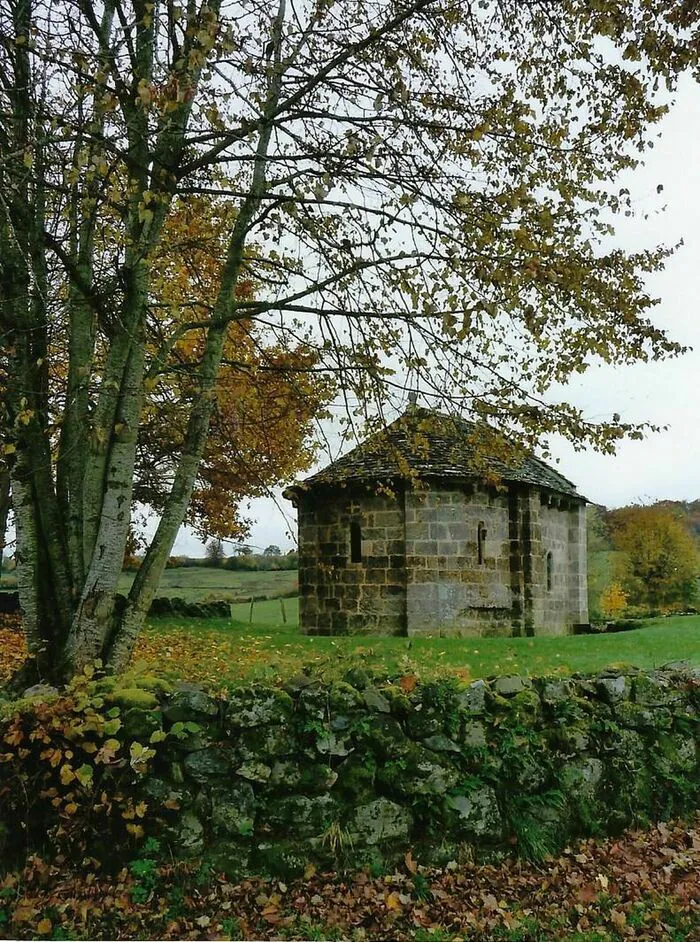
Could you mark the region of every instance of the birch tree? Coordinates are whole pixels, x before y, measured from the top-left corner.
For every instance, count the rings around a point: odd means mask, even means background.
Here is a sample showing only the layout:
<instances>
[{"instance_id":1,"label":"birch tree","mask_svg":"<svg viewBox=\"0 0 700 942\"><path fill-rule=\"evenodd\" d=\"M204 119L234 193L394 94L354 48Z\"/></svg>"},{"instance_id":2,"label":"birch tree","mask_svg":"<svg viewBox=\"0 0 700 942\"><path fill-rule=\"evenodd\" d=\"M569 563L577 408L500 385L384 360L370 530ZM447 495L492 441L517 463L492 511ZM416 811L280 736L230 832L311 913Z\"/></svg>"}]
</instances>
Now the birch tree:
<instances>
[{"instance_id":1,"label":"birch tree","mask_svg":"<svg viewBox=\"0 0 700 942\"><path fill-rule=\"evenodd\" d=\"M206 442L228 332L242 319L283 350L302 343L358 407L382 406L408 377L428 395L520 435L526 444L553 430L609 451L620 437L643 431L618 419L593 424L568 403L549 401L546 390L596 361L623 363L678 354L681 348L653 325L643 277L663 264L666 248L627 254L609 242L617 214L632 211L630 196L615 184L615 176L641 159L679 71L697 66L696 5L677 0L388 0L0 0L0 317L2 322L4 451L11 474L17 533L17 569L28 644L38 676L60 680L96 658L118 671L127 661L190 501ZM183 403L188 420L160 510L160 521L125 605L116 604L116 591L133 505L133 485L146 396L172 367L177 344L190 335L198 338ZM170 316L161 304L158 259L168 220L186 201L205 195L235 207L213 293L192 300L192 319Z\"/></svg>"}]
</instances>

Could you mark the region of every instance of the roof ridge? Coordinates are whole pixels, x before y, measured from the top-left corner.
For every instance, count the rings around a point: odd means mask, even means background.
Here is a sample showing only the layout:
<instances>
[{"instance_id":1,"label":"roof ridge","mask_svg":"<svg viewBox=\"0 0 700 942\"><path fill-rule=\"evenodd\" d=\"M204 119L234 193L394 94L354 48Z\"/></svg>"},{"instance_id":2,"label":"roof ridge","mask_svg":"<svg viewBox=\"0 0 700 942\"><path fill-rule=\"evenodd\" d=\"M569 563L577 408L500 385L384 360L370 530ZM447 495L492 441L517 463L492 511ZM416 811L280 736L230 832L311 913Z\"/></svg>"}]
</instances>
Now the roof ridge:
<instances>
[{"instance_id":1,"label":"roof ridge","mask_svg":"<svg viewBox=\"0 0 700 942\"><path fill-rule=\"evenodd\" d=\"M580 499L585 499L577 491L574 483L530 451L516 463L495 455L479 454L479 445L471 437L482 429L516 447L500 430L491 425L411 403L405 410L389 423L378 429L317 472L291 488L321 485L339 485L351 482L385 481L391 479L449 478L455 480L486 478L490 471L505 481L536 485ZM420 421L431 418L438 419L437 429L415 429L425 437L418 446L410 440L412 420Z\"/></svg>"}]
</instances>

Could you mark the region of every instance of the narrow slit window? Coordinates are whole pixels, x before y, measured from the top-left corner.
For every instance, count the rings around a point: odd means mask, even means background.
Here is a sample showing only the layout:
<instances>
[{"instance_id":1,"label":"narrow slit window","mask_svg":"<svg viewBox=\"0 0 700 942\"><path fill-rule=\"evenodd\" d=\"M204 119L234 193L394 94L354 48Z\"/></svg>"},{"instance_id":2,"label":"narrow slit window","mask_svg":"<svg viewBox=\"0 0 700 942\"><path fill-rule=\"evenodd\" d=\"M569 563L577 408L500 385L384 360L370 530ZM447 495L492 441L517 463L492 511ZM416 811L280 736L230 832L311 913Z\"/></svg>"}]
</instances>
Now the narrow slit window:
<instances>
[{"instance_id":1,"label":"narrow slit window","mask_svg":"<svg viewBox=\"0 0 700 942\"><path fill-rule=\"evenodd\" d=\"M356 563L362 562L362 536L360 523L356 521L352 521L350 525L350 538L351 562Z\"/></svg>"},{"instance_id":2,"label":"narrow slit window","mask_svg":"<svg viewBox=\"0 0 700 942\"><path fill-rule=\"evenodd\" d=\"M487 531L483 522L478 523L477 536L477 548L478 564L480 565L484 563L485 555L485 544L487 535Z\"/></svg>"},{"instance_id":3,"label":"narrow slit window","mask_svg":"<svg viewBox=\"0 0 700 942\"><path fill-rule=\"evenodd\" d=\"M547 553L546 562L546 569L547 591L552 591L553 564L553 555L551 551Z\"/></svg>"}]
</instances>

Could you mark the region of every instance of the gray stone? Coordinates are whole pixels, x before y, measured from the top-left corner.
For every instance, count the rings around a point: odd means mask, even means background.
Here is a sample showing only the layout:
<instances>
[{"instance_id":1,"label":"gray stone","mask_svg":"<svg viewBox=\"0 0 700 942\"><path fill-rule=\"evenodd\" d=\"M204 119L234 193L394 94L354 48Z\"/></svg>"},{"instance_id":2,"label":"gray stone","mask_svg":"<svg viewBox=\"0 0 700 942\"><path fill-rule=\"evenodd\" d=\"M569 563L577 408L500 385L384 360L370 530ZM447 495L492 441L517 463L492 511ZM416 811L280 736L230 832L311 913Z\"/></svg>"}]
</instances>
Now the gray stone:
<instances>
[{"instance_id":1,"label":"gray stone","mask_svg":"<svg viewBox=\"0 0 700 942\"><path fill-rule=\"evenodd\" d=\"M486 708L486 699L488 691L488 686L485 681L479 679L470 684L466 689L456 694L456 703L459 708L469 713L475 713L480 714L485 712Z\"/></svg>"},{"instance_id":2,"label":"gray stone","mask_svg":"<svg viewBox=\"0 0 700 942\"><path fill-rule=\"evenodd\" d=\"M565 679L559 680L548 680L543 684L541 693L542 701L549 706L554 706L572 699L574 692L574 688L572 682Z\"/></svg>"},{"instance_id":3,"label":"gray stone","mask_svg":"<svg viewBox=\"0 0 700 942\"><path fill-rule=\"evenodd\" d=\"M437 752L447 752L460 753L460 747L452 740L442 734L436 734L423 740L423 744L428 748Z\"/></svg>"},{"instance_id":4,"label":"gray stone","mask_svg":"<svg viewBox=\"0 0 700 942\"><path fill-rule=\"evenodd\" d=\"M363 700L366 706L371 710L384 713L391 713L391 707L388 699L381 694L376 688L370 686L365 689L362 694Z\"/></svg>"},{"instance_id":5,"label":"gray stone","mask_svg":"<svg viewBox=\"0 0 700 942\"><path fill-rule=\"evenodd\" d=\"M211 799L212 828L215 834L234 837L247 836L251 834L254 828L256 804L252 787L247 781L237 781L231 789L218 789L212 792Z\"/></svg>"},{"instance_id":6,"label":"gray stone","mask_svg":"<svg viewBox=\"0 0 700 942\"><path fill-rule=\"evenodd\" d=\"M275 725L243 730L237 745L237 751L242 759L246 761L258 759L266 760L292 754L298 749L298 743L293 731L289 725Z\"/></svg>"},{"instance_id":7,"label":"gray stone","mask_svg":"<svg viewBox=\"0 0 700 942\"><path fill-rule=\"evenodd\" d=\"M282 725L288 721L291 716L294 704L289 694L281 690L266 688L249 687L234 691L231 695L226 713L226 721L229 728L233 730L247 729L270 724Z\"/></svg>"},{"instance_id":8,"label":"gray stone","mask_svg":"<svg viewBox=\"0 0 700 942\"><path fill-rule=\"evenodd\" d=\"M502 821L497 799L493 788L487 785L482 785L465 794L450 796L446 799L446 805L455 812L457 826L460 830L471 837L489 840L496 840L501 837L502 829Z\"/></svg>"},{"instance_id":9,"label":"gray stone","mask_svg":"<svg viewBox=\"0 0 700 942\"><path fill-rule=\"evenodd\" d=\"M440 760L439 755L419 746L414 746L401 761L400 771L390 762L378 772L380 780L398 794L409 795L442 795L457 784L459 773L455 767Z\"/></svg>"},{"instance_id":10,"label":"gray stone","mask_svg":"<svg viewBox=\"0 0 700 942\"><path fill-rule=\"evenodd\" d=\"M603 761L594 757L583 757L567 763L562 773L562 784L569 790L589 793L594 792L602 780L604 769Z\"/></svg>"},{"instance_id":11,"label":"gray stone","mask_svg":"<svg viewBox=\"0 0 700 942\"><path fill-rule=\"evenodd\" d=\"M672 714L668 708L634 703L623 701L617 704L615 708L616 717L621 725L640 730L670 730L673 724Z\"/></svg>"},{"instance_id":12,"label":"gray stone","mask_svg":"<svg viewBox=\"0 0 700 942\"><path fill-rule=\"evenodd\" d=\"M598 690L605 701L611 705L615 705L624 701L629 700L631 693L631 683L628 677L621 675L614 677L605 677L598 679L597 684Z\"/></svg>"},{"instance_id":13,"label":"gray stone","mask_svg":"<svg viewBox=\"0 0 700 942\"><path fill-rule=\"evenodd\" d=\"M461 739L464 746L473 749L486 747L487 743L486 734L486 729L484 724L480 722L472 722L467 723L462 734Z\"/></svg>"},{"instance_id":14,"label":"gray stone","mask_svg":"<svg viewBox=\"0 0 700 942\"><path fill-rule=\"evenodd\" d=\"M202 783L206 783L212 779L228 776L231 772L231 755L228 750L219 746L213 746L190 753L185 756L183 764L186 774L196 781Z\"/></svg>"},{"instance_id":15,"label":"gray stone","mask_svg":"<svg viewBox=\"0 0 700 942\"><path fill-rule=\"evenodd\" d=\"M44 700L54 696L58 696L59 692L57 688L47 684L38 683L25 689L22 695L22 699L39 699Z\"/></svg>"},{"instance_id":16,"label":"gray stone","mask_svg":"<svg viewBox=\"0 0 700 942\"><path fill-rule=\"evenodd\" d=\"M197 857L204 851L204 828L198 817L192 811L185 811L178 819L173 831L173 841L180 855L184 857Z\"/></svg>"},{"instance_id":17,"label":"gray stone","mask_svg":"<svg viewBox=\"0 0 700 942\"><path fill-rule=\"evenodd\" d=\"M407 841L413 825L413 817L410 811L402 806L385 798L380 798L356 809L351 827L351 831L356 835L357 842L361 845L375 845L387 841Z\"/></svg>"},{"instance_id":18,"label":"gray stone","mask_svg":"<svg viewBox=\"0 0 700 942\"><path fill-rule=\"evenodd\" d=\"M249 781L256 782L265 783L270 779L272 771L271 767L261 762L251 761L244 762L236 768L236 774L241 777Z\"/></svg>"},{"instance_id":19,"label":"gray stone","mask_svg":"<svg viewBox=\"0 0 700 942\"><path fill-rule=\"evenodd\" d=\"M318 763L311 764L298 762L293 760L276 761L272 769L268 784L272 788L277 788L289 791L324 792L332 788L338 778L338 773L324 764Z\"/></svg>"},{"instance_id":20,"label":"gray stone","mask_svg":"<svg viewBox=\"0 0 700 942\"><path fill-rule=\"evenodd\" d=\"M219 705L217 701L208 695L200 688L194 685L182 685L177 691L168 698L163 708L163 714L171 723L180 722L208 722L219 713Z\"/></svg>"},{"instance_id":21,"label":"gray stone","mask_svg":"<svg viewBox=\"0 0 700 942\"><path fill-rule=\"evenodd\" d=\"M318 680L302 673L290 677L282 686L282 689L292 697L297 696L300 692L308 687L318 684Z\"/></svg>"},{"instance_id":22,"label":"gray stone","mask_svg":"<svg viewBox=\"0 0 700 942\"><path fill-rule=\"evenodd\" d=\"M334 820L336 808L333 798L328 793L314 796L292 795L270 801L265 813L265 823L279 833L287 834L291 833L299 837L321 836Z\"/></svg>"},{"instance_id":23,"label":"gray stone","mask_svg":"<svg viewBox=\"0 0 700 942\"><path fill-rule=\"evenodd\" d=\"M353 751L353 747L348 739L337 735L333 731L328 731L328 733L323 735L319 735L316 740L316 749L322 755L328 756L343 757L348 755Z\"/></svg>"},{"instance_id":24,"label":"gray stone","mask_svg":"<svg viewBox=\"0 0 700 942\"><path fill-rule=\"evenodd\" d=\"M492 688L498 695L507 697L515 695L533 686L531 678L514 675L496 678L492 683Z\"/></svg>"}]
</instances>

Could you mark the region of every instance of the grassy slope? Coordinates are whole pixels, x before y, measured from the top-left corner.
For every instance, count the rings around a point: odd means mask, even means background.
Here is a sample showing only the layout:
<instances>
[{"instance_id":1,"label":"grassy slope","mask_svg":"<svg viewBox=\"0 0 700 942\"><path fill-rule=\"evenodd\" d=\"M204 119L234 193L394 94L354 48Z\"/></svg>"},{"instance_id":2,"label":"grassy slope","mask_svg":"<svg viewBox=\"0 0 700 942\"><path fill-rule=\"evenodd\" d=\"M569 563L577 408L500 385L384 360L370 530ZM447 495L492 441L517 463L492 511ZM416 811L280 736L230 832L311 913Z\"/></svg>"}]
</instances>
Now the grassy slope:
<instances>
[{"instance_id":1,"label":"grassy slope","mask_svg":"<svg viewBox=\"0 0 700 942\"><path fill-rule=\"evenodd\" d=\"M135 658L155 663L189 679L212 682L217 688L252 680L278 681L307 666L330 677L339 677L351 666L360 664L388 674L418 674L422 679L451 673L466 680L501 673L545 674L555 672L593 672L611 665L627 664L650 669L682 658L700 666L700 616L661 618L638 630L611 635L499 639L384 638L370 637L302 637L294 626L261 625L215 620L199 622L152 621L142 638Z\"/></svg>"},{"instance_id":2,"label":"grassy slope","mask_svg":"<svg viewBox=\"0 0 700 942\"><path fill-rule=\"evenodd\" d=\"M178 596L190 601L200 601L207 598L233 600L253 595L267 595L271 596L291 591L297 587L297 574L296 570L262 572L228 571L223 569L200 567L166 569L157 594L165 596ZM133 573L122 573L120 581L120 590L127 591L133 581Z\"/></svg>"}]
</instances>

